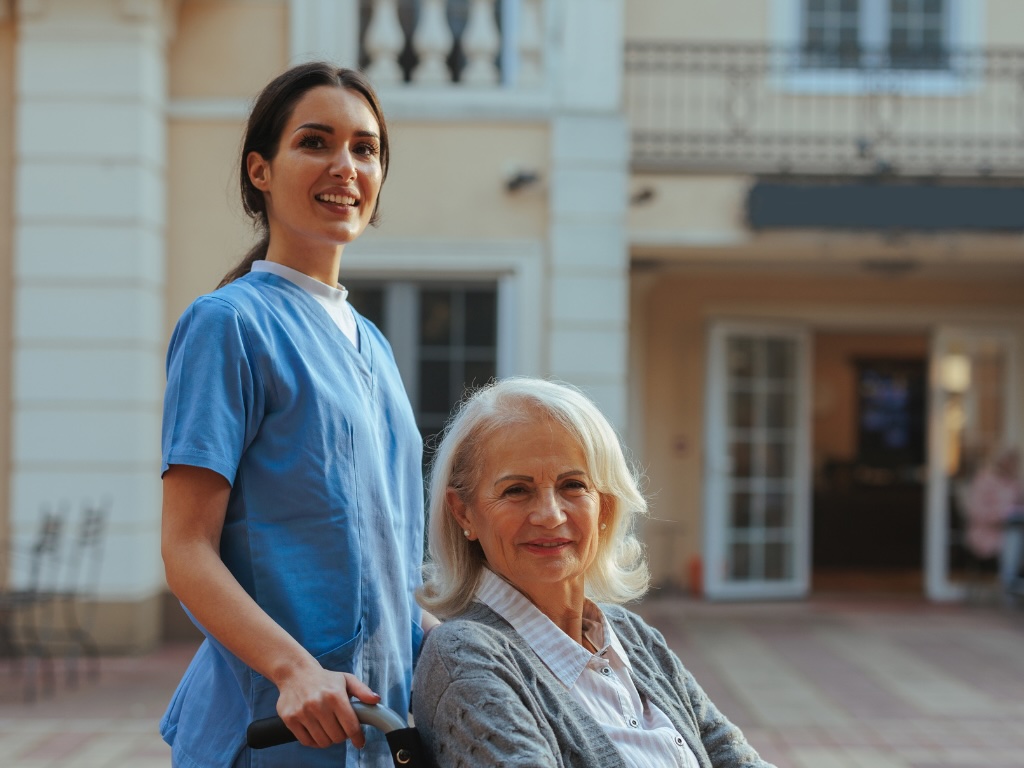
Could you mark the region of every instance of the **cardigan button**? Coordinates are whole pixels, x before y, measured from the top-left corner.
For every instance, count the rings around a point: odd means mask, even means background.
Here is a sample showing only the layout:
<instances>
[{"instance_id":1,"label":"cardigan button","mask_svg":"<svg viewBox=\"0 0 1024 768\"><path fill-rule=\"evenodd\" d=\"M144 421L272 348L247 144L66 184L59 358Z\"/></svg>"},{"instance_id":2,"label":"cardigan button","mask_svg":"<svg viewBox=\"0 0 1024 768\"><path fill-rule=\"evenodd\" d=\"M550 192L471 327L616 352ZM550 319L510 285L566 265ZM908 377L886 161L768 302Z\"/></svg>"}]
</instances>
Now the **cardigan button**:
<instances>
[{"instance_id":1,"label":"cardigan button","mask_svg":"<svg viewBox=\"0 0 1024 768\"><path fill-rule=\"evenodd\" d=\"M680 747L684 746L684 740L680 735L676 735L675 738L675 743Z\"/></svg>"},{"instance_id":2,"label":"cardigan button","mask_svg":"<svg viewBox=\"0 0 1024 768\"><path fill-rule=\"evenodd\" d=\"M627 722L630 728L637 728L639 724L638 720L634 717L630 717Z\"/></svg>"}]
</instances>

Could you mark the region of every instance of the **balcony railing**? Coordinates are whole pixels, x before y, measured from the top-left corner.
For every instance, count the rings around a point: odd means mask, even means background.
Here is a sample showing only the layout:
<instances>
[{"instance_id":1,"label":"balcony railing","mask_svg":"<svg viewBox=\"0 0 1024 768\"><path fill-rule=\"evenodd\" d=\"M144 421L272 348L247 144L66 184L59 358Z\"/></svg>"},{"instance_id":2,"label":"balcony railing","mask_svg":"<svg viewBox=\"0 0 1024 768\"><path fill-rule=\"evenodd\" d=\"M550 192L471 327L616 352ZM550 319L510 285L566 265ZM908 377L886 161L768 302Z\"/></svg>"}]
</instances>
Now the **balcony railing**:
<instances>
[{"instance_id":1,"label":"balcony railing","mask_svg":"<svg viewBox=\"0 0 1024 768\"><path fill-rule=\"evenodd\" d=\"M829 68L803 50L741 44L631 42L626 45L625 68L626 108L631 123L633 168L640 171L664 171L820 174L1024 177L1024 49L946 51L938 65L934 54L924 63L875 51L863 59L869 66Z\"/></svg>"},{"instance_id":2,"label":"balcony railing","mask_svg":"<svg viewBox=\"0 0 1024 768\"><path fill-rule=\"evenodd\" d=\"M401 85L432 88L457 85L479 88L506 86L528 89L538 87L542 81L543 25L542 18L543 0L360 0L361 40L361 64L377 86Z\"/></svg>"}]
</instances>

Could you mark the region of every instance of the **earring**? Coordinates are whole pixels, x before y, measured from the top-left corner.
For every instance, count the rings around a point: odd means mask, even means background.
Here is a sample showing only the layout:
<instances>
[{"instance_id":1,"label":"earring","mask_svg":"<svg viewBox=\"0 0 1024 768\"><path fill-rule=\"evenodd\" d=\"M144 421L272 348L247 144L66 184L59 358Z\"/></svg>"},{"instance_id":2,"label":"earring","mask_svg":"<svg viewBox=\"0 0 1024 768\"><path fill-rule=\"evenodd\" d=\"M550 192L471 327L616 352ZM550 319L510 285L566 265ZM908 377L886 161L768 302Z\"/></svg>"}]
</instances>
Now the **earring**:
<instances>
[{"instance_id":1,"label":"earring","mask_svg":"<svg viewBox=\"0 0 1024 768\"><path fill-rule=\"evenodd\" d=\"M607 524L602 522L599 527L601 531L606 530L607 526Z\"/></svg>"},{"instance_id":2,"label":"earring","mask_svg":"<svg viewBox=\"0 0 1024 768\"><path fill-rule=\"evenodd\" d=\"M468 529L464 529L463 532L465 537L468 539L470 536L471 535L469 530Z\"/></svg>"}]
</instances>

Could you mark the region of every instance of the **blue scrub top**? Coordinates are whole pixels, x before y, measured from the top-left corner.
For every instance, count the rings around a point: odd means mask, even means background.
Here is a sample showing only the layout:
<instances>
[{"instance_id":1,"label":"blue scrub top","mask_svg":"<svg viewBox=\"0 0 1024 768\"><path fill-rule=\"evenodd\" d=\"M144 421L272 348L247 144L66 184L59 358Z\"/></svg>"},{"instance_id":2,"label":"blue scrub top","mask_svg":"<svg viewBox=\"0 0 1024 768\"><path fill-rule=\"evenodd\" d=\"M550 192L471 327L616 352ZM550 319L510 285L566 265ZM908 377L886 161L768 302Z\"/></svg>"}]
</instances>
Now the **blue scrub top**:
<instances>
[{"instance_id":1,"label":"blue scrub top","mask_svg":"<svg viewBox=\"0 0 1024 768\"><path fill-rule=\"evenodd\" d=\"M358 351L313 297L287 280L268 272L255 272L195 301L180 318L169 344L162 438L163 471L174 463L203 467L221 473L232 485L221 542L221 557L254 600L328 669L353 673L382 696L383 703L400 713L408 712L413 659L422 637L414 591L420 584L423 536L422 440L388 343L372 323L357 315ZM244 748L245 728L251 720L276 715L277 687L245 665L208 635L186 672L161 723L161 734L172 747L174 766L391 766L384 736L367 727L367 748L358 751L344 744L321 751L293 744L255 752Z\"/></svg>"}]
</instances>

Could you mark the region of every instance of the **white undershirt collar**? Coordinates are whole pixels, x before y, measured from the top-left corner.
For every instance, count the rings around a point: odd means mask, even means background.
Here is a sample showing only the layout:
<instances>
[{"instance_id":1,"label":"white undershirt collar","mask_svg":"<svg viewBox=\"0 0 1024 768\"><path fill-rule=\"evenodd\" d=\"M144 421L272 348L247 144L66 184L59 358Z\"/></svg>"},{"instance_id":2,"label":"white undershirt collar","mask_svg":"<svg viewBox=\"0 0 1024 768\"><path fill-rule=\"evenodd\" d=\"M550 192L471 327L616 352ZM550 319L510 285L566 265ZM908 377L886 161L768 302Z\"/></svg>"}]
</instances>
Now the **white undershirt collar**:
<instances>
[{"instance_id":1,"label":"white undershirt collar","mask_svg":"<svg viewBox=\"0 0 1024 768\"><path fill-rule=\"evenodd\" d=\"M252 272L268 272L289 281L305 291L325 309L333 322L344 334L358 350L358 330L353 312L347 300L348 291L342 284L336 289L299 271L276 262L258 260L251 266Z\"/></svg>"}]
</instances>

